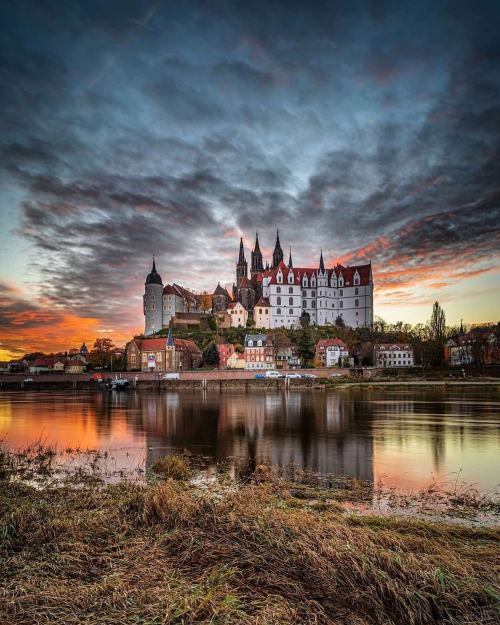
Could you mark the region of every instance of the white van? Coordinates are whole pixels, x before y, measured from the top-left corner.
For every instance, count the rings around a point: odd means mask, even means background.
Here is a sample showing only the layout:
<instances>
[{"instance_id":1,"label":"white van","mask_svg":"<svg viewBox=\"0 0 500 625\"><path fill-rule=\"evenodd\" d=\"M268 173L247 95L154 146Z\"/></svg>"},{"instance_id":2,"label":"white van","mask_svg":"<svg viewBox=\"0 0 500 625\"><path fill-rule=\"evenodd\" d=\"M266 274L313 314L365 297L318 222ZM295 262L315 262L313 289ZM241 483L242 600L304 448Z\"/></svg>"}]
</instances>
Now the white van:
<instances>
[{"instance_id":1,"label":"white van","mask_svg":"<svg viewBox=\"0 0 500 625\"><path fill-rule=\"evenodd\" d=\"M165 373L163 377L164 380L179 380L180 378L180 374L178 373Z\"/></svg>"},{"instance_id":2,"label":"white van","mask_svg":"<svg viewBox=\"0 0 500 625\"><path fill-rule=\"evenodd\" d=\"M266 371L266 378L281 378L283 377L281 373L279 371L273 370L268 370L270 371Z\"/></svg>"}]
</instances>

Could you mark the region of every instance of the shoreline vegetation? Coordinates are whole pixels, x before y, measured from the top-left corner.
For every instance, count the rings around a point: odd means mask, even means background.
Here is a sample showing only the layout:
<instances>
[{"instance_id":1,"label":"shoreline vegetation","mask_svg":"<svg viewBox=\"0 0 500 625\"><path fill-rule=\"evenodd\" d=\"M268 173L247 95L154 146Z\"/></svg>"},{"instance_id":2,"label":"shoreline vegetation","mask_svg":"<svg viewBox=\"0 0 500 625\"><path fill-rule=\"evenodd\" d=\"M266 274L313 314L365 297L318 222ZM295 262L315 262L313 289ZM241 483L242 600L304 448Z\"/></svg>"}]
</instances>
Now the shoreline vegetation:
<instances>
[{"instance_id":1,"label":"shoreline vegetation","mask_svg":"<svg viewBox=\"0 0 500 625\"><path fill-rule=\"evenodd\" d=\"M22 452L0 451L0 622L53 625L135 623L306 624L484 624L497 622L500 597L498 545L500 527L471 527L390 515L360 514L356 509L346 512L346 502L364 502L373 496L373 486L355 479L331 478L327 486L309 473L291 483L276 468L261 464L253 472L232 477L224 473L204 480L195 459L185 455L171 455L157 461L139 481L104 482L97 456L90 453L69 469L61 469L56 451L40 444ZM461 506L473 508L499 505L470 489L454 492L462 497ZM79 455L74 449L63 453Z\"/></svg>"}]
</instances>

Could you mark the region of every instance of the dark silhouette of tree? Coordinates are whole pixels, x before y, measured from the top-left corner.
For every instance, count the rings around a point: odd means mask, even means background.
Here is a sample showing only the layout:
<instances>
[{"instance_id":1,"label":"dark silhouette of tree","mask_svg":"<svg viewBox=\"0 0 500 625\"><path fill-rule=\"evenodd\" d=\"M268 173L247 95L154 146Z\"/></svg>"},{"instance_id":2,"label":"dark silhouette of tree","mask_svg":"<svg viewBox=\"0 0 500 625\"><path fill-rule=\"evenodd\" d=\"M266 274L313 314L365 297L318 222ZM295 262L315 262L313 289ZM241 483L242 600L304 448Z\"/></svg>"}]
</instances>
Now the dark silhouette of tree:
<instances>
[{"instance_id":1,"label":"dark silhouette of tree","mask_svg":"<svg viewBox=\"0 0 500 625\"><path fill-rule=\"evenodd\" d=\"M337 316L337 317L335 321L335 325L342 328L345 327L345 323L343 318L341 315Z\"/></svg>"},{"instance_id":2,"label":"dark silhouette of tree","mask_svg":"<svg viewBox=\"0 0 500 625\"><path fill-rule=\"evenodd\" d=\"M310 325L310 314L305 311L303 311L300 318L300 324L303 329L304 329Z\"/></svg>"},{"instance_id":3,"label":"dark silhouette of tree","mask_svg":"<svg viewBox=\"0 0 500 625\"><path fill-rule=\"evenodd\" d=\"M429 323L430 329L431 339L435 341L441 341L445 338L446 328L446 319L444 311L441 307L437 301L436 301L433 306L432 314Z\"/></svg>"},{"instance_id":4,"label":"dark silhouette of tree","mask_svg":"<svg viewBox=\"0 0 500 625\"><path fill-rule=\"evenodd\" d=\"M219 363L219 354L217 346L215 342L211 342L205 349L203 353L203 364L211 366L217 366Z\"/></svg>"}]
</instances>

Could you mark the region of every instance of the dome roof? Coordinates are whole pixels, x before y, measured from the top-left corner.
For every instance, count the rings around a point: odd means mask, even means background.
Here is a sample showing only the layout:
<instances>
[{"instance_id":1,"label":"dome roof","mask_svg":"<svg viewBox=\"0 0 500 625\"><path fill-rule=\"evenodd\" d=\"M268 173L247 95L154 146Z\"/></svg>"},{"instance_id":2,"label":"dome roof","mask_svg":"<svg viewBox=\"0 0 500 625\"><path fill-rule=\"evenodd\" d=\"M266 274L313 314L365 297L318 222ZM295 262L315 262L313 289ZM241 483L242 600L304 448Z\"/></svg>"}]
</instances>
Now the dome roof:
<instances>
[{"instance_id":1,"label":"dome roof","mask_svg":"<svg viewBox=\"0 0 500 625\"><path fill-rule=\"evenodd\" d=\"M162 280L160 275L156 270L154 257L153 259L153 264L151 272L147 275L145 284L156 284L163 285Z\"/></svg>"}]
</instances>

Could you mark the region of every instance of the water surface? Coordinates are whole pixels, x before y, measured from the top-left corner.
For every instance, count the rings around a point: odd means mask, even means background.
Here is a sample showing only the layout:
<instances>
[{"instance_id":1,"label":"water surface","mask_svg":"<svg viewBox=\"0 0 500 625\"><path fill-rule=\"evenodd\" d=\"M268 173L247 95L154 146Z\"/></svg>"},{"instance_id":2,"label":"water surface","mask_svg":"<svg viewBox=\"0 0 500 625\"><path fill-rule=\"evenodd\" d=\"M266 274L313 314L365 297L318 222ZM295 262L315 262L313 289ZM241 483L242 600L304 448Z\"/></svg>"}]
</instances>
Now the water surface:
<instances>
[{"instance_id":1,"label":"water surface","mask_svg":"<svg viewBox=\"0 0 500 625\"><path fill-rule=\"evenodd\" d=\"M472 389L426 389L396 387L390 390L349 388L329 391L253 392L154 392L142 391L120 392L17 392L0 394L0 438L9 449L22 448L38 440L64 449L77 447L109 451L108 462L112 469L141 467L172 451L186 449L198 456L204 456L208 465L223 462L240 470L251 470L259 463L267 462L281 466L302 468L326 474L340 474L381 482L386 486L414 490L425 487L433 480L448 484L456 480L477 485L479 489L494 490L500 481L500 394L494 390Z\"/></svg>"}]
</instances>

